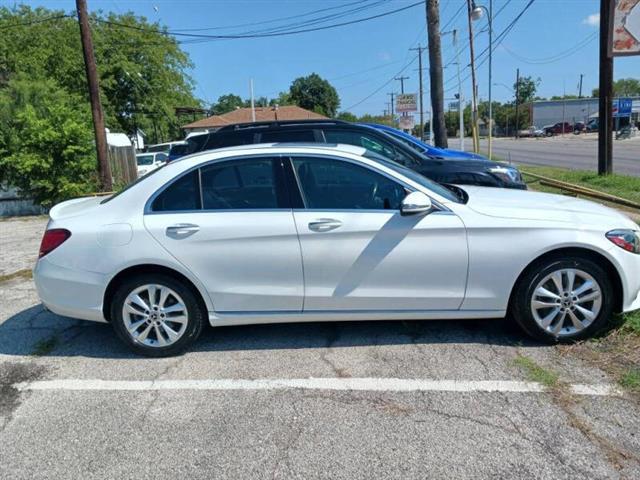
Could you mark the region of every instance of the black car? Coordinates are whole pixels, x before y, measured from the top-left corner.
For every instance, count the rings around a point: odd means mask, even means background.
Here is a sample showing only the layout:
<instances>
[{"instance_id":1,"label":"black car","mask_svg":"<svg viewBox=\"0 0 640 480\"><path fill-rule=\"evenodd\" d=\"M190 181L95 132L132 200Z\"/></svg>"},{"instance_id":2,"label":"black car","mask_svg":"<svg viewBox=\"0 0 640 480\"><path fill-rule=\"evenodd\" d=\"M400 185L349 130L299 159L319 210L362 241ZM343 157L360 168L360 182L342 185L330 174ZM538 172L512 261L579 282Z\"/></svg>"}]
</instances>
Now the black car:
<instances>
[{"instance_id":1,"label":"black car","mask_svg":"<svg viewBox=\"0 0 640 480\"><path fill-rule=\"evenodd\" d=\"M405 143L373 127L333 120L305 120L303 121L284 121L240 124L226 126L208 134L195 136L187 139L189 146L188 153L234 146L261 143L287 143L296 142L309 143L348 144L363 147L414 170L435 181L447 184L460 184L521 189L527 188L517 168L488 160L431 156L417 151Z\"/></svg>"}]
</instances>

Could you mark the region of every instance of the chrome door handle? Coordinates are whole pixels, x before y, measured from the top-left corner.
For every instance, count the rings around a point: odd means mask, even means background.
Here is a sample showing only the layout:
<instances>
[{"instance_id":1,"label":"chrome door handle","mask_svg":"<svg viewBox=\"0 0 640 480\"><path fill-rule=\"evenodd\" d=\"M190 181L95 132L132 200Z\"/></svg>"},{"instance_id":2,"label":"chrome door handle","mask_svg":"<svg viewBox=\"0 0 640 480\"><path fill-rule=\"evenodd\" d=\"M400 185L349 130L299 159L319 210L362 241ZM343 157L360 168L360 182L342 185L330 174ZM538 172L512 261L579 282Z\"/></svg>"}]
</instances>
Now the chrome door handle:
<instances>
[{"instance_id":1,"label":"chrome door handle","mask_svg":"<svg viewBox=\"0 0 640 480\"><path fill-rule=\"evenodd\" d=\"M342 226L342 224L339 220L322 218L323 219L318 219L313 221L308 224L308 228L313 231L320 232L325 232L333 230L338 228Z\"/></svg>"},{"instance_id":2,"label":"chrome door handle","mask_svg":"<svg viewBox=\"0 0 640 480\"><path fill-rule=\"evenodd\" d=\"M182 223L180 224L173 225L166 228L166 235L173 237L183 237L191 235L199 231L200 227L198 225L186 223Z\"/></svg>"}]
</instances>

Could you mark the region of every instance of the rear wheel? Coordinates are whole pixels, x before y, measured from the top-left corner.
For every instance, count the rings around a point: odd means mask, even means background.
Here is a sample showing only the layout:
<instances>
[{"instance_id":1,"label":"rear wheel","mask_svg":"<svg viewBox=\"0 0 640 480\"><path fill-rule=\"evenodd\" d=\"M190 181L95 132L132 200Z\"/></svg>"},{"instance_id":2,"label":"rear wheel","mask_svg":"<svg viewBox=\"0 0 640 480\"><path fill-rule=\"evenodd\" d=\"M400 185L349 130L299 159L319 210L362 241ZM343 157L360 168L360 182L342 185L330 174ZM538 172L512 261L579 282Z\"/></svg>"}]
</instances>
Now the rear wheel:
<instances>
[{"instance_id":1,"label":"rear wheel","mask_svg":"<svg viewBox=\"0 0 640 480\"><path fill-rule=\"evenodd\" d=\"M204 313L191 289L172 277L160 274L141 274L125 280L115 293L111 306L111 315L113 326L118 336L137 353L144 355L158 357L175 355L194 342L201 332L204 322Z\"/></svg>"},{"instance_id":2,"label":"rear wheel","mask_svg":"<svg viewBox=\"0 0 640 480\"><path fill-rule=\"evenodd\" d=\"M551 259L528 271L519 281L512 300L511 312L518 324L532 337L545 341L567 343L590 337L605 326L610 319L613 309L613 293L610 281L605 271L593 261L578 257L561 260Z\"/></svg>"}]
</instances>

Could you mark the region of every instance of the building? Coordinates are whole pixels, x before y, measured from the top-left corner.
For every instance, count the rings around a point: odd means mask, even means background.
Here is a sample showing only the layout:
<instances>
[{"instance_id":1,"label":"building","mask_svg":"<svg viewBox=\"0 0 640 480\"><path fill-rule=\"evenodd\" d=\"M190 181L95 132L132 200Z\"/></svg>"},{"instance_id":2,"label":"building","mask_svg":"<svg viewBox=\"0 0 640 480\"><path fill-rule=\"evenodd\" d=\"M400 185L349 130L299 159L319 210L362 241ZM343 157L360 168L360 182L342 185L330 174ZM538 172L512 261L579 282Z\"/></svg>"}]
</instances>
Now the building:
<instances>
[{"instance_id":1,"label":"building","mask_svg":"<svg viewBox=\"0 0 640 480\"><path fill-rule=\"evenodd\" d=\"M252 108L239 108L222 115L215 115L193 122L182 127L186 133L201 132L206 132L210 130L214 130L224 126L242 123L249 123L253 121ZM271 107L255 107L255 122L285 120L327 119L327 117L309 110L296 106L273 106Z\"/></svg>"},{"instance_id":2,"label":"building","mask_svg":"<svg viewBox=\"0 0 640 480\"><path fill-rule=\"evenodd\" d=\"M581 99L575 99L540 101L536 101L531 104L531 112L532 124L540 128L560 122L568 122L572 124L580 122L588 123L589 120L598 117L599 104L599 98L583 98ZM633 97L631 120L636 122L640 121L640 97Z\"/></svg>"}]
</instances>

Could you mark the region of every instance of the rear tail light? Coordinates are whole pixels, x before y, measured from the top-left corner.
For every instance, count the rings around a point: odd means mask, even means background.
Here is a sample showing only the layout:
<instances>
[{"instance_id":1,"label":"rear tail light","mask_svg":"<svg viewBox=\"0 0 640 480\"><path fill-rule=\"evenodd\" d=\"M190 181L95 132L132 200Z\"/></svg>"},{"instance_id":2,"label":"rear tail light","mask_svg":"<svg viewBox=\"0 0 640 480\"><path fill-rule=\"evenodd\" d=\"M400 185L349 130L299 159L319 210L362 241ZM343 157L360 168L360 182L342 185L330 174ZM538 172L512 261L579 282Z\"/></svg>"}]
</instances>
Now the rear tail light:
<instances>
[{"instance_id":1,"label":"rear tail light","mask_svg":"<svg viewBox=\"0 0 640 480\"><path fill-rule=\"evenodd\" d=\"M71 236L71 232L66 229L49 229L51 230L46 230L42 239L39 252L39 258L43 257L58 247L63 243Z\"/></svg>"}]
</instances>

